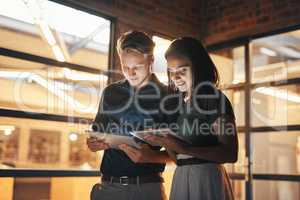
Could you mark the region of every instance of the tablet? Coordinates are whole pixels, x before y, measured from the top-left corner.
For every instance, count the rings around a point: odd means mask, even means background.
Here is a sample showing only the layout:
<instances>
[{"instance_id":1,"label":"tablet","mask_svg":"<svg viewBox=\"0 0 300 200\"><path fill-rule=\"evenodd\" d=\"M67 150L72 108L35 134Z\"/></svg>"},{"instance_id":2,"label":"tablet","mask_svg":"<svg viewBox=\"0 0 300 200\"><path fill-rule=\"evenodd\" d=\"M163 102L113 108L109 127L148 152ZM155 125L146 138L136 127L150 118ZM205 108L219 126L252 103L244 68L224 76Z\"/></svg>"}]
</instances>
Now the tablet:
<instances>
[{"instance_id":1,"label":"tablet","mask_svg":"<svg viewBox=\"0 0 300 200\"><path fill-rule=\"evenodd\" d=\"M191 142L185 138L181 136L178 135L170 129L169 128L166 128L162 129L155 129L139 131L136 131L128 132L132 135L152 145L153 146L160 146L156 144L154 144L144 139L145 136L148 135L152 135L159 136L163 137L167 135L170 135L179 140L188 144L191 144Z\"/></svg>"},{"instance_id":2,"label":"tablet","mask_svg":"<svg viewBox=\"0 0 300 200\"><path fill-rule=\"evenodd\" d=\"M133 139L135 138L128 136L123 136L114 134L98 132L87 130L86 133L89 134L89 137L94 137L98 139L104 140L105 143L110 144L108 145L112 148L119 149L118 146L118 145L122 144L126 144L130 146L132 146L136 148L140 148L140 144Z\"/></svg>"}]
</instances>

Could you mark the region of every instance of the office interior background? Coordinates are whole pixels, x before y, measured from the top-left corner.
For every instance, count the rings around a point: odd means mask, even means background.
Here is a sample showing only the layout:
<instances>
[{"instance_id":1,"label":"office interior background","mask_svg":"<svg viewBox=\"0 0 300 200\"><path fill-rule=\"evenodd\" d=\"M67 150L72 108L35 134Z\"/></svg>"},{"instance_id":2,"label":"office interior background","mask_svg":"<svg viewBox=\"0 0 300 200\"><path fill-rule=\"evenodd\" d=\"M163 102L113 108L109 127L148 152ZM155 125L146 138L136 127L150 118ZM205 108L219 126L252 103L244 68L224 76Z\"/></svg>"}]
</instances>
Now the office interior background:
<instances>
[{"instance_id":1,"label":"office interior background","mask_svg":"<svg viewBox=\"0 0 300 200\"><path fill-rule=\"evenodd\" d=\"M220 87L230 100L234 108L238 127L239 141L239 156L237 164L226 164L237 200L293 200L300 199L300 14L300 2L296 0L184 0L151 0L147 1L127 0L65 0L0 0L0 200L27 200L40 199L59 200L63 199L76 200L88 199L92 185L99 181L99 168L102 152L92 153L87 149L84 130L88 129L97 111L102 90L108 84L121 78L119 62L115 47L117 38L125 31L135 29L149 33L155 42L155 61L153 70L162 82L167 83L166 66L163 54L173 38L181 36L192 36L203 40L219 71L221 79ZM166 191L169 193L175 165L169 164L164 174Z\"/></svg>"}]
</instances>

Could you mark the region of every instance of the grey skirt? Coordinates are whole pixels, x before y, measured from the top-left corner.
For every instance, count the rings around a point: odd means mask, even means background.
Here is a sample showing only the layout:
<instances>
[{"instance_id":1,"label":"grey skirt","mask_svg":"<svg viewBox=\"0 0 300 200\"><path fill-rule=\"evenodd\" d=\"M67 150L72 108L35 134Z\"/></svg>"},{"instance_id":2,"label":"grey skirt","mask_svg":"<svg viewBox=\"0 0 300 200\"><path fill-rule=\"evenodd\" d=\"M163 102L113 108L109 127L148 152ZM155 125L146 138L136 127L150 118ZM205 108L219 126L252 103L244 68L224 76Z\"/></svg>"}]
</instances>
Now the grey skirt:
<instances>
[{"instance_id":1,"label":"grey skirt","mask_svg":"<svg viewBox=\"0 0 300 200\"><path fill-rule=\"evenodd\" d=\"M220 164L207 163L203 164L191 165L177 166L173 179L171 192L170 196L170 200L233 200L234 198L229 179L224 167Z\"/></svg>"}]
</instances>

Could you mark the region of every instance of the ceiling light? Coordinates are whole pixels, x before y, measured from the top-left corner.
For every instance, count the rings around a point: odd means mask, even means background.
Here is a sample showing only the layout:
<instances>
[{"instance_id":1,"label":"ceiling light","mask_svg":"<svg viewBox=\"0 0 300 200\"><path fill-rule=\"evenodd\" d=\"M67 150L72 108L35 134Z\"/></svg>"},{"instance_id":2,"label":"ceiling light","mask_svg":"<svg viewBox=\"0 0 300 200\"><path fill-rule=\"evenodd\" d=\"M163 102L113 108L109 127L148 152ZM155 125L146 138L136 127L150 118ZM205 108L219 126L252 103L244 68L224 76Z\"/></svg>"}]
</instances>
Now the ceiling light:
<instances>
[{"instance_id":1,"label":"ceiling light","mask_svg":"<svg viewBox=\"0 0 300 200\"><path fill-rule=\"evenodd\" d=\"M262 47L260 48L260 52L268 56L274 57L277 56L277 53L274 51L268 48Z\"/></svg>"},{"instance_id":2,"label":"ceiling light","mask_svg":"<svg viewBox=\"0 0 300 200\"><path fill-rule=\"evenodd\" d=\"M276 97L280 99L286 100L297 103L300 103L300 96L294 93L294 94L290 92L284 90L269 88L265 87L261 87L254 90L260 93Z\"/></svg>"},{"instance_id":3,"label":"ceiling light","mask_svg":"<svg viewBox=\"0 0 300 200\"><path fill-rule=\"evenodd\" d=\"M77 72L73 70L67 69L69 68L65 68L64 67L63 72L66 78L71 80L78 81L107 81L108 78L107 75L99 74L81 73Z\"/></svg>"},{"instance_id":4,"label":"ceiling light","mask_svg":"<svg viewBox=\"0 0 300 200\"><path fill-rule=\"evenodd\" d=\"M72 141L77 141L78 137L79 136L75 133L71 133L69 136L69 139Z\"/></svg>"},{"instance_id":5,"label":"ceiling light","mask_svg":"<svg viewBox=\"0 0 300 200\"><path fill-rule=\"evenodd\" d=\"M10 125L0 125L0 130L4 131L4 135L6 135L7 136L12 134L12 133L15 129L15 127Z\"/></svg>"}]
</instances>

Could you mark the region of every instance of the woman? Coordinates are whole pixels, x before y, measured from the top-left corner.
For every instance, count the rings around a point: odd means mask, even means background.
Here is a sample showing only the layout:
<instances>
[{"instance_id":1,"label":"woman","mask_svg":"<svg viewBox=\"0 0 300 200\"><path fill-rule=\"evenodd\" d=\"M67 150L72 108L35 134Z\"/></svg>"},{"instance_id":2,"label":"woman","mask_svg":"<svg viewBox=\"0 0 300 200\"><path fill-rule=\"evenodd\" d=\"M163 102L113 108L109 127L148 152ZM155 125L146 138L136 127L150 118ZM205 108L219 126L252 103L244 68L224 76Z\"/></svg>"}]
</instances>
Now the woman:
<instances>
[{"instance_id":1,"label":"woman","mask_svg":"<svg viewBox=\"0 0 300 200\"><path fill-rule=\"evenodd\" d=\"M230 200L234 198L228 177L222 163L233 163L237 161L238 143L235 122L235 117L230 102L222 92L217 89L218 79L218 73L216 68L204 47L198 40L188 37L184 37L174 40L171 44L165 54L168 66L169 84L170 88L173 88L183 95L183 103L181 104L180 113L176 123L179 128L175 132L189 141L190 145L169 135L165 137L151 136L147 136L144 138L150 142L159 144L165 147L176 160L177 167L174 175L170 197L171 200Z\"/></svg>"}]
</instances>

